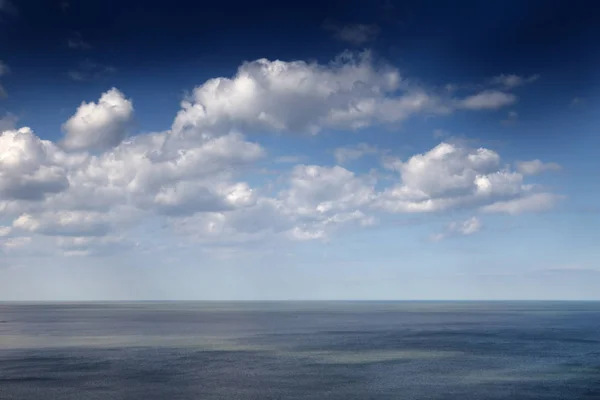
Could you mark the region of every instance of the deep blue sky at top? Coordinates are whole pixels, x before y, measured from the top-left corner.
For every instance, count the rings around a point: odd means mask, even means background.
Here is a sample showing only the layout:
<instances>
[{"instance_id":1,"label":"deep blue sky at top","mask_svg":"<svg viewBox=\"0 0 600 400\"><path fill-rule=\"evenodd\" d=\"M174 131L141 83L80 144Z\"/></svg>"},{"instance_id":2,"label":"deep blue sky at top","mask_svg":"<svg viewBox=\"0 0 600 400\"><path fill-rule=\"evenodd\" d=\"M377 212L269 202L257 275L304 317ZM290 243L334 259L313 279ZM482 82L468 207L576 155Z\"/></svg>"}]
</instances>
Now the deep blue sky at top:
<instances>
[{"instance_id":1,"label":"deep blue sky at top","mask_svg":"<svg viewBox=\"0 0 600 400\"><path fill-rule=\"evenodd\" d=\"M52 131L44 132L44 125L57 128L82 100L92 100L109 87L116 86L135 100L141 130L154 130L168 127L183 93L211 77L232 75L243 60L267 58L316 60L326 62L349 46L334 39L323 28L324 22L376 24L382 29L378 39L369 45L380 56L398 66L409 76L414 76L430 84L472 82L502 73L541 74L549 85L540 85L534 90L558 92L563 86L567 97L584 96L596 93L600 76L597 64L600 47L600 6L590 1L517 1L492 2L478 1L329 1L307 2L253 1L173 1L111 0L100 2L72 0L14 0L19 15L4 17L0 29L0 57L11 67L12 75L3 82L10 96L0 107L20 115L23 123L35 124L39 135L53 137ZM86 60L116 70L90 82L72 81L66 72L79 68ZM75 31L93 48L77 51L69 48L66 44ZM546 102L549 107L564 108L564 101L539 93L538 102Z\"/></svg>"},{"instance_id":2,"label":"deep blue sky at top","mask_svg":"<svg viewBox=\"0 0 600 400\"><path fill-rule=\"evenodd\" d=\"M268 150L271 162L279 155L306 155L301 161L330 166L335 161L330 152L336 147L366 142L390 151L402 158L429 150L442 139L433 136L434 129L443 129L454 135L477 139L501 154L504 162L539 159L560 164L563 170L534 180L569 198L547 214L525 215L509 222L491 214L482 217L491 234L470 237L471 242L443 241L433 252L429 242L417 242L431 233L432 225L409 229L367 230L323 248L313 244L297 264L316 265L324 251L363 263L355 269L362 274L377 256L396 264L399 249L417 265L429 265L433 269L451 264L464 265L464 257L473 257L473 265L491 265L494 269L577 264L591 268L597 265L600 218L600 189L598 147L600 72L600 3L580 0L564 1L476 1L324 0L317 2L248 1L130 0L11 0L19 12L0 14L0 58L12 71L0 79L9 96L0 100L0 117L9 112L19 116L19 126L29 126L43 139L59 140L62 125L83 101L97 101L101 93L115 86L134 102L137 133L168 130L186 92L214 77L232 77L242 62L260 58L328 62L345 50L358 51L369 47L379 59L399 68L403 76L420 81L425 87L449 84L481 84L500 74L540 75L538 82L515 89L519 101L512 107L474 112L456 111L453 115L430 119L417 116L402 123L401 129L411 134L390 134L376 125L357 135L325 132L314 138L289 135L253 136L248 140L257 141ZM340 26L352 24L376 24L381 31L375 40L359 47L336 39L325 27L328 23ZM357 175L368 172L371 165L360 160L352 168ZM84 40L91 48L69 48L68 39ZM518 112L517 124L502 124L510 110ZM330 270L333 283L346 272L346 266ZM519 226L519 233L504 233L506 227ZM441 223L461 219L451 212ZM266 178L258 176L247 178L253 186L260 187L254 180ZM314 277L306 275L311 285Z\"/></svg>"}]
</instances>

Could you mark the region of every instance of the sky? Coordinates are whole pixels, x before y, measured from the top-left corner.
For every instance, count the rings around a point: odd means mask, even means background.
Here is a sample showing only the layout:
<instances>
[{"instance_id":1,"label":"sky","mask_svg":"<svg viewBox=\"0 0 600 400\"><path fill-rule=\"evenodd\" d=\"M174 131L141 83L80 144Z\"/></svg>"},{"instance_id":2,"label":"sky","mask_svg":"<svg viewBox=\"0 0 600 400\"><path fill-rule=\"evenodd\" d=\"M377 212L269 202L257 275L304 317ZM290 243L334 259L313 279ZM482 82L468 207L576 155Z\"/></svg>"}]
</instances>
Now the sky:
<instances>
[{"instance_id":1,"label":"sky","mask_svg":"<svg viewBox=\"0 0 600 400\"><path fill-rule=\"evenodd\" d=\"M600 300L600 182L599 175L600 10L588 1L402 1L238 2L146 1L0 0L0 297L0 301L153 300L437 300L515 299Z\"/></svg>"}]
</instances>

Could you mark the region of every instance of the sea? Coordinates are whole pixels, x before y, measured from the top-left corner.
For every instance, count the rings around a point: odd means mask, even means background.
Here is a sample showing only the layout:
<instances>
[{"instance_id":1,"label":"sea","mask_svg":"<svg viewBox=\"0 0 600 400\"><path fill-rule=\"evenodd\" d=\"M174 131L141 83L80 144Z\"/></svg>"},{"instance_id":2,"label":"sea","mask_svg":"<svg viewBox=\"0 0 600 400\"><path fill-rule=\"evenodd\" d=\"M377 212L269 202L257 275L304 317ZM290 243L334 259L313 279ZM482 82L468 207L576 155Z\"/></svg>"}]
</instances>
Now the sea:
<instances>
[{"instance_id":1,"label":"sea","mask_svg":"<svg viewBox=\"0 0 600 400\"><path fill-rule=\"evenodd\" d=\"M0 303L0 400L136 400L217 399L235 400L300 399L401 399L504 400L546 399L567 400L600 399L600 302L111 302L107 303Z\"/></svg>"}]
</instances>

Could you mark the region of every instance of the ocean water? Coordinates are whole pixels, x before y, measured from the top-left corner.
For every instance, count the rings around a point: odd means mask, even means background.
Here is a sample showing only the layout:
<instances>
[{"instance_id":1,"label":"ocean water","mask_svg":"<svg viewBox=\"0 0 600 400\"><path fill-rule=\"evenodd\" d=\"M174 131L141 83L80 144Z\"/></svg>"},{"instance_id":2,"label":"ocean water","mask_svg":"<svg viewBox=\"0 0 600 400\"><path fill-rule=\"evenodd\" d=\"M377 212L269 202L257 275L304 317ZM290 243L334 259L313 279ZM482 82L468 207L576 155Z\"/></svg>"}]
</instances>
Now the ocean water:
<instances>
[{"instance_id":1,"label":"ocean water","mask_svg":"<svg viewBox=\"0 0 600 400\"><path fill-rule=\"evenodd\" d=\"M121 399L125 400L180 399L374 399L459 399L559 399L563 400L600 399L600 302L295 302L237 303L181 302L149 303L124 303L0 304L0 400L55 400Z\"/></svg>"}]
</instances>

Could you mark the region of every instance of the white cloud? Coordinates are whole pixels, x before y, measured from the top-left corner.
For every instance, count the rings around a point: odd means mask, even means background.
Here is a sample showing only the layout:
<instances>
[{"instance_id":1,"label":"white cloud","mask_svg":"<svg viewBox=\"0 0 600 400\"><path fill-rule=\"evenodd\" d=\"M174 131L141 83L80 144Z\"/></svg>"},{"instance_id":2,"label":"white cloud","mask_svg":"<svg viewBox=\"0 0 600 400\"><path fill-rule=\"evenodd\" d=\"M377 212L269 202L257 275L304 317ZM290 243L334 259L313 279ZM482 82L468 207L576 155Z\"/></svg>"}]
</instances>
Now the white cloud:
<instances>
[{"instance_id":1,"label":"white cloud","mask_svg":"<svg viewBox=\"0 0 600 400\"><path fill-rule=\"evenodd\" d=\"M476 217L472 217L468 219L463 221L455 221L448 224L444 232L432 235L431 239L434 241L439 241L446 238L457 235L464 236L469 236L474 234L478 232L482 229L483 225L480 220Z\"/></svg>"},{"instance_id":2,"label":"white cloud","mask_svg":"<svg viewBox=\"0 0 600 400\"><path fill-rule=\"evenodd\" d=\"M12 251L28 246L32 241L30 237L14 237L10 238L0 239L0 248L6 251Z\"/></svg>"},{"instance_id":3,"label":"white cloud","mask_svg":"<svg viewBox=\"0 0 600 400\"><path fill-rule=\"evenodd\" d=\"M363 156L377 154L379 151L377 147L369 145L365 143L361 143L357 145L350 147L342 147L334 149L334 157L338 164L344 164L348 162L356 160L363 157Z\"/></svg>"},{"instance_id":4,"label":"white cloud","mask_svg":"<svg viewBox=\"0 0 600 400\"><path fill-rule=\"evenodd\" d=\"M377 25L355 24L340 26L331 22L327 22L323 24L323 28L332 32L335 38L341 41L349 43L358 46L363 45L376 39L379 34L380 30Z\"/></svg>"},{"instance_id":5,"label":"white cloud","mask_svg":"<svg viewBox=\"0 0 600 400\"><path fill-rule=\"evenodd\" d=\"M76 112L63 126L65 137L62 143L64 147L70 150L103 150L118 145L125 137L133 116L133 106L131 100L126 99L121 92L114 88L102 94L97 104L93 102L87 103L83 102L78 108Z\"/></svg>"},{"instance_id":6,"label":"white cloud","mask_svg":"<svg viewBox=\"0 0 600 400\"><path fill-rule=\"evenodd\" d=\"M339 166L335 166L331 168L313 165L299 165L293 169L289 183L290 188L282 192L282 197L286 205L297 213L305 215L321 214L333 211L351 211L372 201L375 195L374 183L370 177L358 177L352 172Z\"/></svg>"},{"instance_id":7,"label":"white cloud","mask_svg":"<svg viewBox=\"0 0 600 400\"><path fill-rule=\"evenodd\" d=\"M473 149L459 143L444 143L404 161L365 143L335 150L334 155L341 164L369 154L384 154L383 166L394 173L392 184L377 181L377 174L360 174L340 166L296 165L279 172L276 182L258 183L251 168L268 155L265 149L239 132L269 131L317 133L323 129L356 129L382 123L399 122L418 112L446 113L458 108L496 108L502 101L472 97L460 100L435 94L403 81L395 68L374 63L368 53L357 57L346 54L329 64L259 60L243 64L232 79L216 78L197 87L178 113L169 131L125 137L134 112L132 102L115 88L103 94L97 102L83 103L64 125L65 136L60 145L39 138L27 127L0 134L0 220L7 237L42 238L67 255L97 255L135 245L133 229L150 220L181 236L207 244L232 244L251 241L304 240L325 240L342 228L372 226L386 213L433 212L464 208L510 213L517 209L528 210L531 197L549 195L524 182L523 172L509 170L496 152L485 148ZM480 229L477 221L448 229L464 234ZM300 159L287 156L273 161L296 164Z\"/></svg>"},{"instance_id":8,"label":"white cloud","mask_svg":"<svg viewBox=\"0 0 600 400\"><path fill-rule=\"evenodd\" d=\"M397 69L382 63L375 63L368 51L358 55L344 53L328 65L299 61L288 62L263 59L244 63L233 78L221 78L211 79L195 89L189 98L184 101L172 127L173 133L180 135L217 135L235 129L248 132L256 131L301 132L315 134L324 129L358 130L376 124L391 124L401 122L413 115L421 113L444 115L458 108L475 110L499 108L514 103L517 97L512 94L496 91L485 91L463 99L453 98L424 89L402 78Z\"/></svg>"},{"instance_id":9,"label":"white cloud","mask_svg":"<svg viewBox=\"0 0 600 400\"><path fill-rule=\"evenodd\" d=\"M65 168L54 159L54 154L60 151L55 145L48 141L41 140L28 128L22 128L18 130L11 130L0 133L0 203L4 200L41 200L47 195L65 190L69 185Z\"/></svg>"},{"instance_id":10,"label":"white cloud","mask_svg":"<svg viewBox=\"0 0 600 400\"><path fill-rule=\"evenodd\" d=\"M388 168L398 171L400 175L400 183L386 189L377 197L374 207L391 212L433 212L462 207L475 207L488 205L500 200L515 199L528 195L533 189L530 185L524 184L522 175L508 169L501 164L499 155L494 151L484 148L472 149L460 144L452 144L444 142L427 152L414 156L404 163L399 160L388 161Z\"/></svg>"},{"instance_id":11,"label":"white cloud","mask_svg":"<svg viewBox=\"0 0 600 400\"><path fill-rule=\"evenodd\" d=\"M12 228L18 230L30 233L36 233L53 236L57 235L68 236L103 236L111 231L111 227L110 214L106 214L98 212L66 211L47 211L37 215L23 214L13 221Z\"/></svg>"},{"instance_id":12,"label":"white cloud","mask_svg":"<svg viewBox=\"0 0 600 400\"><path fill-rule=\"evenodd\" d=\"M536 175L544 172L559 171L562 169L560 165L556 163L545 163L537 159L529 161L519 161L515 163L516 168L521 174L526 175Z\"/></svg>"},{"instance_id":13,"label":"white cloud","mask_svg":"<svg viewBox=\"0 0 600 400\"><path fill-rule=\"evenodd\" d=\"M540 77L538 74L527 77L523 77L518 75L512 74L502 74L491 79L491 83L497 85L503 86L509 89L515 88L530 83L537 81Z\"/></svg>"},{"instance_id":14,"label":"white cloud","mask_svg":"<svg viewBox=\"0 0 600 400\"><path fill-rule=\"evenodd\" d=\"M482 225L480 221L476 216L461 222L454 222L449 225L449 229L451 232L455 232L459 233L463 235L471 235L475 233L480 231Z\"/></svg>"},{"instance_id":15,"label":"white cloud","mask_svg":"<svg viewBox=\"0 0 600 400\"><path fill-rule=\"evenodd\" d=\"M57 236L55 240L56 246L62 250L64 256L72 257L73 256L98 256L114 254L121 251L130 250L138 245L134 242L123 236Z\"/></svg>"},{"instance_id":16,"label":"white cloud","mask_svg":"<svg viewBox=\"0 0 600 400\"><path fill-rule=\"evenodd\" d=\"M527 212L539 212L548 210L554 207L555 205L562 197L551 193L533 193L523 197L504 201L500 201L486 206L482 208L482 211L492 213L504 213L512 215L515 215Z\"/></svg>"},{"instance_id":17,"label":"white cloud","mask_svg":"<svg viewBox=\"0 0 600 400\"><path fill-rule=\"evenodd\" d=\"M514 94L493 90L487 90L468 97L462 100L457 105L462 108L473 110L496 109L511 105L515 103L517 99Z\"/></svg>"}]
</instances>

